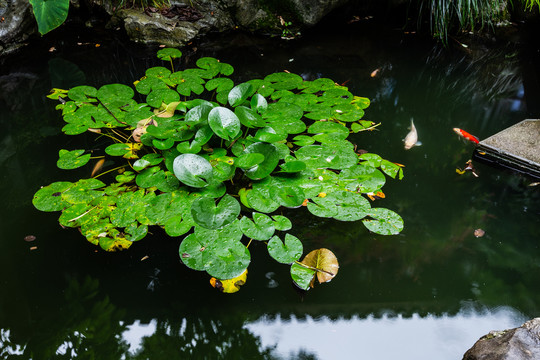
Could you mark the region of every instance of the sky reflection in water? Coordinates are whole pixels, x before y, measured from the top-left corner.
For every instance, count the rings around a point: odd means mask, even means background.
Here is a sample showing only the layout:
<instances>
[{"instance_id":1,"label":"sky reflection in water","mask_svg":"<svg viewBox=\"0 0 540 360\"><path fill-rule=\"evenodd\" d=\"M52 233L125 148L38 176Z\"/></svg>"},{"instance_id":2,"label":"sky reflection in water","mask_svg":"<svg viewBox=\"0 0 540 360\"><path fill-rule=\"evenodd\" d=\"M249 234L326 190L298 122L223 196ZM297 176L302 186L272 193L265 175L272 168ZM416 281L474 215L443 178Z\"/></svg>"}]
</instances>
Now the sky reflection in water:
<instances>
[{"instance_id":1,"label":"sky reflection in water","mask_svg":"<svg viewBox=\"0 0 540 360\"><path fill-rule=\"evenodd\" d=\"M280 359L297 358L299 351L320 360L364 358L381 360L390 359L434 359L441 360L460 359L464 352L463 345L469 343L470 348L477 339L493 330L502 330L519 326L527 320L524 315L509 307L479 310L473 309L470 304L464 304L460 312L454 315L445 315L439 316L429 315L422 317L416 313L407 318L397 315L386 313L379 317L371 315L365 318L354 316L349 319L331 319L325 316L315 318L308 316L301 320L294 316L286 320L278 316L274 318L264 316L255 321L247 322L243 327L260 339L262 348L273 348L272 355ZM154 318L149 324L143 324L138 321L127 326L128 330L121 335L129 344L129 350L133 355L140 348L143 338L152 335L156 330L157 322Z\"/></svg>"}]
</instances>

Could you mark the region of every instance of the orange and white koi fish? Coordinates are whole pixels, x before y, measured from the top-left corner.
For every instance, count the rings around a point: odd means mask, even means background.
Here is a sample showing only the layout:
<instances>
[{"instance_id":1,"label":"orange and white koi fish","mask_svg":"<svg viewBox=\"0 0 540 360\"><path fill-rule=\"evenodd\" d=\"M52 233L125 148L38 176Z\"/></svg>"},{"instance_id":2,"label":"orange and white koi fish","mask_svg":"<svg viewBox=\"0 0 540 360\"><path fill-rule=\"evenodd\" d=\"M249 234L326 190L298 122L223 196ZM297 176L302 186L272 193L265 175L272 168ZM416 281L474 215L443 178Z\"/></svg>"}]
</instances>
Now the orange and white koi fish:
<instances>
[{"instance_id":1,"label":"orange and white koi fish","mask_svg":"<svg viewBox=\"0 0 540 360\"><path fill-rule=\"evenodd\" d=\"M468 140L477 144L479 143L479 138L461 129L457 128L453 128L454 133L455 132L459 135L467 140Z\"/></svg>"}]
</instances>

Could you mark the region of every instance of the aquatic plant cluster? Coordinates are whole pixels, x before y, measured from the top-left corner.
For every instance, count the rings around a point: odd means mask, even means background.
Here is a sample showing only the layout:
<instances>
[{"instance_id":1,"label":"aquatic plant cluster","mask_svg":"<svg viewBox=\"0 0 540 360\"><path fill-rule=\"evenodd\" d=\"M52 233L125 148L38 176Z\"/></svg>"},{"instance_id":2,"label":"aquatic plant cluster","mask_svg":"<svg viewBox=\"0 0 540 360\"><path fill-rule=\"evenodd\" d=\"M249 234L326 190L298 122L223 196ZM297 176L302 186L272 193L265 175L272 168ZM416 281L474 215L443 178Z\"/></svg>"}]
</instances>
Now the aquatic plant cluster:
<instances>
[{"instance_id":1,"label":"aquatic plant cluster","mask_svg":"<svg viewBox=\"0 0 540 360\"><path fill-rule=\"evenodd\" d=\"M230 76L234 70L232 66L209 57L199 58L194 68L174 71L174 60L182 56L178 49L160 49L157 57L171 64L171 69L159 66L147 69L145 75L135 83L136 94L132 87L121 84L111 84L100 87L78 86L68 90L54 89L49 97L60 101L58 107L66 124L61 130L69 136L91 132L113 143L104 148L105 156L96 156L95 151L86 149L60 150L57 166L63 169L74 169L95 162L91 177L74 182L60 181L41 188L34 194L33 205L41 211L60 211L59 223L65 227L78 228L88 241L107 251L124 250L147 235L149 226L160 226L171 237L184 236L179 248L180 259L187 267L209 273L220 288L233 293L245 279L245 272L251 260L249 246L253 240L266 242L269 255L278 262L291 265L291 277L300 288L309 289L316 277L322 282L330 280L337 272L337 258L327 249L314 250L300 262L303 251L302 242L289 232L292 222L278 211L282 208L306 207L313 215L345 221L361 221L372 232L385 235L397 234L403 229L403 219L396 213L386 208L372 208L367 195L380 193L387 176L402 179L402 166L383 159L377 154L356 152L356 146L347 139L350 134L372 129L378 124L362 119L370 100L352 94L345 88L324 77L309 82L294 73L281 72L235 85ZM105 158L116 166L101 173ZM106 174L114 180L109 185L97 178ZM240 277L228 291L224 281ZM135 97L146 100L137 103Z\"/></svg>"}]
</instances>

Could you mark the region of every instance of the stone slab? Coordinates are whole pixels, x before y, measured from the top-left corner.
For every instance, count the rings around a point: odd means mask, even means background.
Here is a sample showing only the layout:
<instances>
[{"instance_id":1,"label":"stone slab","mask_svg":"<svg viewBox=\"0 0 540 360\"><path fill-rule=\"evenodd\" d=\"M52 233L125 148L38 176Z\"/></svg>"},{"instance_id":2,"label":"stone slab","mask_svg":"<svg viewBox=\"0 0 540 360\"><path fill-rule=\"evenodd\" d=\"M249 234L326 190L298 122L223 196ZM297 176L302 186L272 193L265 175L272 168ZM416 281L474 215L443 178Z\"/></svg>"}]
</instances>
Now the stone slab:
<instances>
[{"instance_id":1,"label":"stone slab","mask_svg":"<svg viewBox=\"0 0 540 360\"><path fill-rule=\"evenodd\" d=\"M536 177L540 177L540 119L526 119L480 142L475 153L476 158L489 162L493 162L504 167Z\"/></svg>"}]
</instances>

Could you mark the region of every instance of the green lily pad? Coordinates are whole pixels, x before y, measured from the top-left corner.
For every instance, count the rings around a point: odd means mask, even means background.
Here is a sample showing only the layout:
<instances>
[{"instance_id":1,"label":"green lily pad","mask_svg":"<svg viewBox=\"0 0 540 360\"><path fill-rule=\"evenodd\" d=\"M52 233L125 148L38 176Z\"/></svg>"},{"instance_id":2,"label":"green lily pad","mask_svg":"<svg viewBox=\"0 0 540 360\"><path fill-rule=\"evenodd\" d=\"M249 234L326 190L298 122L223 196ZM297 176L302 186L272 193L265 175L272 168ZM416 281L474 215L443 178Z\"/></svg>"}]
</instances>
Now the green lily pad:
<instances>
[{"instance_id":1,"label":"green lily pad","mask_svg":"<svg viewBox=\"0 0 540 360\"><path fill-rule=\"evenodd\" d=\"M280 165L281 171L287 173L295 173L303 171L306 169L306 163L302 161L295 160L287 162L286 162Z\"/></svg>"},{"instance_id":2,"label":"green lily pad","mask_svg":"<svg viewBox=\"0 0 540 360\"><path fill-rule=\"evenodd\" d=\"M347 221L355 221L365 217L371 209L370 206L369 201L357 193L342 191L337 191L322 197L315 197L310 200L314 201L307 204L308 210L313 214L320 217L332 217L338 220Z\"/></svg>"},{"instance_id":3,"label":"green lily pad","mask_svg":"<svg viewBox=\"0 0 540 360\"><path fill-rule=\"evenodd\" d=\"M87 154L83 155L86 150L77 150L69 151L62 148L59 152L59 159L57 162L57 166L61 169L74 169L85 165L90 160L91 154Z\"/></svg>"},{"instance_id":4,"label":"green lily pad","mask_svg":"<svg viewBox=\"0 0 540 360\"><path fill-rule=\"evenodd\" d=\"M306 197L301 187L289 184L283 185L276 185L270 187L270 195L273 200L282 206L293 208L300 207L303 203Z\"/></svg>"},{"instance_id":5,"label":"green lily pad","mask_svg":"<svg viewBox=\"0 0 540 360\"><path fill-rule=\"evenodd\" d=\"M48 212L59 211L66 207L70 204L62 199L62 193L67 190L73 187L75 185L70 182L55 182L47 186L43 187L35 193L32 203L38 210Z\"/></svg>"},{"instance_id":6,"label":"green lily pad","mask_svg":"<svg viewBox=\"0 0 540 360\"><path fill-rule=\"evenodd\" d=\"M248 83L242 83L232 88L228 95L228 101L231 107L235 107L243 103L250 97L254 94L255 90L252 84Z\"/></svg>"},{"instance_id":7,"label":"green lily pad","mask_svg":"<svg viewBox=\"0 0 540 360\"><path fill-rule=\"evenodd\" d=\"M182 261L185 265L195 270L206 271L212 276L221 279L233 278L245 271L249 264L251 259L248 249L238 240L238 234L236 223L233 223L221 230L199 232L197 227L194 233L187 236L182 242L179 248L179 254Z\"/></svg>"},{"instance_id":8,"label":"green lily pad","mask_svg":"<svg viewBox=\"0 0 540 360\"><path fill-rule=\"evenodd\" d=\"M339 179L349 191L359 191L363 193L376 192L382 188L386 181L385 176L377 169L364 163L359 164L344 170L339 175Z\"/></svg>"},{"instance_id":9,"label":"green lily pad","mask_svg":"<svg viewBox=\"0 0 540 360\"><path fill-rule=\"evenodd\" d=\"M284 243L278 236L273 236L270 240L267 245L268 251L271 257L277 261L284 264L290 264L294 262L299 260L303 252L303 246L301 241L296 237L290 234L286 234Z\"/></svg>"},{"instance_id":10,"label":"green lily pad","mask_svg":"<svg viewBox=\"0 0 540 360\"><path fill-rule=\"evenodd\" d=\"M403 167L395 163L393 163L387 160L382 160L381 163L380 168L389 176L393 178L397 177L400 181L403 177Z\"/></svg>"},{"instance_id":11,"label":"green lily pad","mask_svg":"<svg viewBox=\"0 0 540 360\"><path fill-rule=\"evenodd\" d=\"M267 101L263 95L262 97L262 95L258 93L253 95L250 102L251 109L252 109L260 113L264 112L267 109L268 105Z\"/></svg>"},{"instance_id":12,"label":"green lily pad","mask_svg":"<svg viewBox=\"0 0 540 360\"><path fill-rule=\"evenodd\" d=\"M282 215L273 215L272 217L274 221L274 226L276 230L281 231L286 231L291 229L292 228L292 224L290 220L286 217Z\"/></svg>"},{"instance_id":13,"label":"green lily pad","mask_svg":"<svg viewBox=\"0 0 540 360\"><path fill-rule=\"evenodd\" d=\"M239 203L236 199L229 195L224 195L216 206L215 199L208 197L200 197L193 201L191 208L191 214L195 223L202 227L209 229L217 229L234 221L240 213L241 208Z\"/></svg>"},{"instance_id":14,"label":"green lily pad","mask_svg":"<svg viewBox=\"0 0 540 360\"><path fill-rule=\"evenodd\" d=\"M95 98L97 94L97 90L95 87L87 86L77 86L73 88L71 88L68 92L68 97L73 100L75 101L84 102L95 102L96 100Z\"/></svg>"},{"instance_id":15,"label":"green lily pad","mask_svg":"<svg viewBox=\"0 0 540 360\"><path fill-rule=\"evenodd\" d=\"M250 207L257 211L265 213L270 213L278 209L280 205L272 199L270 197L269 190L262 188L258 188L254 189L248 190L246 195L246 199Z\"/></svg>"},{"instance_id":16,"label":"green lily pad","mask_svg":"<svg viewBox=\"0 0 540 360\"><path fill-rule=\"evenodd\" d=\"M385 235L394 235L400 233L404 227L404 223L402 218L398 214L391 210L383 208L372 208L367 212L368 218L361 220L365 226L371 231L378 234Z\"/></svg>"},{"instance_id":17,"label":"green lily pad","mask_svg":"<svg viewBox=\"0 0 540 360\"><path fill-rule=\"evenodd\" d=\"M277 148L272 144L261 142L257 142L250 145L244 150L244 154L258 153L264 155L265 158L263 162L252 167L244 170L247 177L253 180L261 179L267 176L272 173L278 164L279 160L279 154Z\"/></svg>"},{"instance_id":18,"label":"green lily pad","mask_svg":"<svg viewBox=\"0 0 540 360\"><path fill-rule=\"evenodd\" d=\"M317 271L302 266L295 263L291 264L290 274L294 284L301 289L306 291L310 289L310 285L313 279L317 272Z\"/></svg>"},{"instance_id":19,"label":"green lily pad","mask_svg":"<svg viewBox=\"0 0 540 360\"><path fill-rule=\"evenodd\" d=\"M265 156L263 154L257 153L248 153L240 156L236 159L234 163L236 167L244 169L248 169L261 163L265 160Z\"/></svg>"},{"instance_id":20,"label":"green lily pad","mask_svg":"<svg viewBox=\"0 0 540 360\"><path fill-rule=\"evenodd\" d=\"M99 100L104 103L107 103L119 100L129 100L133 98L134 92L132 88L128 86L121 84L108 84L110 85L105 85L99 88L96 95Z\"/></svg>"},{"instance_id":21,"label":"green lily pad","mask_svg":"<svg viewBox=\"0 0 540 360\"><path fill-rule=\"evenodd\" d=\"M164 48L157 51L157 58L166 61L170 61L173 59L179 58L182 56L182 52L179 50L175 48Z\"/></svg>"},{"instance_id":22,"label":"green lily pad","mask_svg":"<svg viewBox=\"0 0 540 360\"><path fill-rule=\"evenodd\" d=\"M200 188L207 186L212 179L213 175L213 170L212 166L208 160L198 155L189 153L179 155L174 159L173 168L175 176L183 183L189 186Z\"/></svg>"},{"instance_id":23,"label":"green lily pad","mask_svg":"<svg viewBox=\"0 0 540 360\"><path fill-rule=\"evenodd\" d=\"M302 77L296 74L284 72L280 72L278 73L274 73L269 75L265 77L264 81L269 81L274 89L279 90L292 90L297 88L302 85L303 81Z\"/></svg>"},{"instance_id":24,"label":"green lily pad","mask_svg":"<svg viewBox=\"0 0 540 360\"><path fill-rule=\"evenodd\" d=\"M137 171L140 171L144 169L149 166L152 166L157 165L163 161L163 157L159 154L155 153L151 153L145 155L133 163L133 169Z\"/></svg>"},{"instance_id":25,"label":"green lily pad","mask_svg":"<svg viewBox=\"0 0 540 360\"><path fill-rule=\"evenodd\" d=\"M215 107L209 112L208 117L208 123L215 134L220 137L226 140L232 140L236 138L239 134L241 130L241 124L239 118L235 114L235 113L228 109L223 107Z\"/></svg>"},{"instance_id":26,"label":"green lily pad","mask_svg":"<svg viewBox=\"0 0 540 360\"><path fill-rule=\"evenodd\" d=\"M375 167L377 167L381 166L382 160L382 159L379 155L371 153L363 153L359 158L364 161L363 163L370 166Z\"/></svg>"},{"instance_id":27,"label":"green lily pad","mask_svg":"<svg viewBox=\"0 0 540 360\"><path fill-rule=\"evenodd\" d=\"M251 109L244 106L239 106L235 108L235 113L240 120L241 124L249 128L262 127L266 126L266 124L260 115L256 111Z\"/></svg>"},{"instance_id":28,"label":"green lily pad","mask_svg":"<svg viewBox=\"0 0 540 360\"><path fill-rule=\"evenodd\" d=\"M253 221L246 216L242 217L239 224L240 228L245 235L249 238L262 241L267 240L271 238L275 231L274 223L271 218L267 215L260 213L254 212L252 215Z\"/></svg>"}]
</instances>

